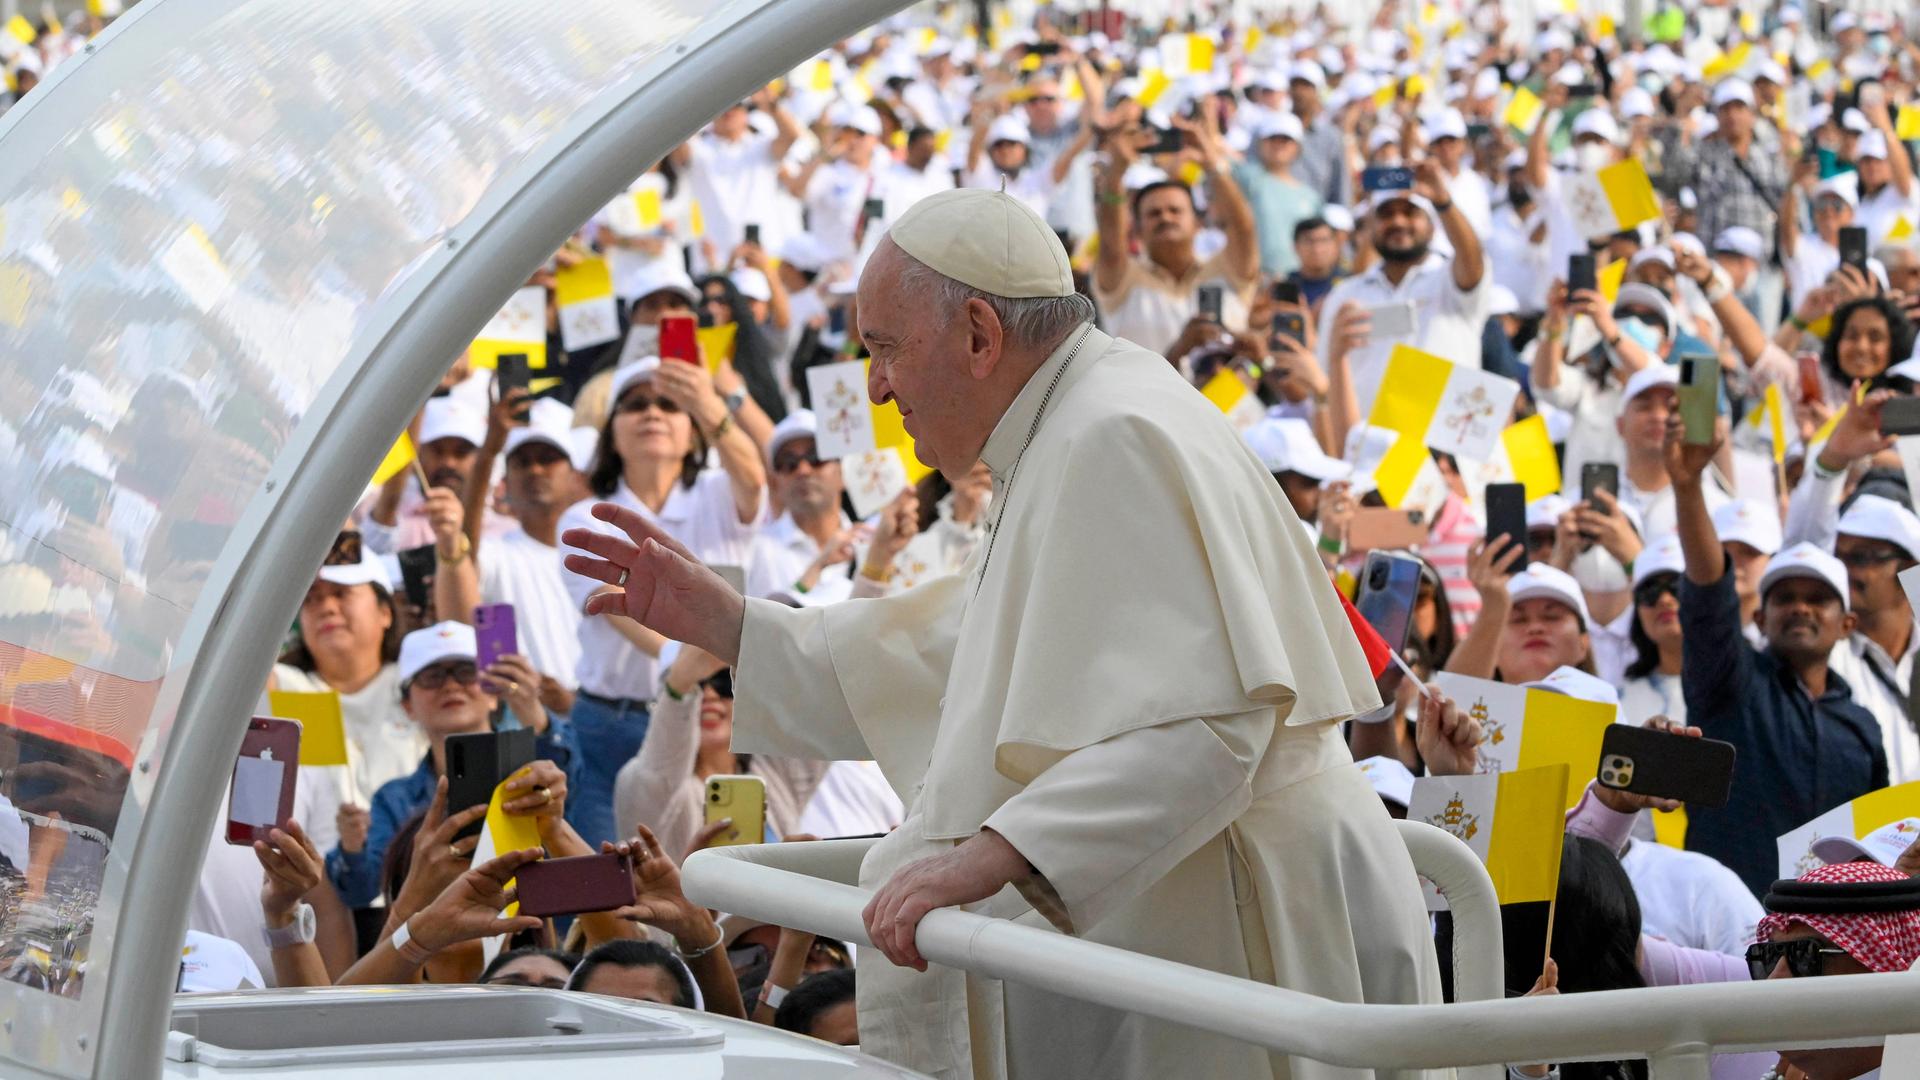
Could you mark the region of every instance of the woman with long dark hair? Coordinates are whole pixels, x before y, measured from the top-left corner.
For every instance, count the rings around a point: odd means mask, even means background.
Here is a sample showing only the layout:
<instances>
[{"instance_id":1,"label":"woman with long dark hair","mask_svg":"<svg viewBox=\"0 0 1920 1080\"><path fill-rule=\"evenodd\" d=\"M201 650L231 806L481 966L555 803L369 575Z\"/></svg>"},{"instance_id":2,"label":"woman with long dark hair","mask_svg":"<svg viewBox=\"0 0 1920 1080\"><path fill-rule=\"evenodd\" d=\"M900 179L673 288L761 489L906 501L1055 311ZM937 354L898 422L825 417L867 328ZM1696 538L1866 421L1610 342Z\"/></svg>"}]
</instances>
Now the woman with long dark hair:
<instances>
[{"instance_id":1,"label":"woman with long dark hair","mask_svg":"<svg viewBox=\"0 0 1920 1080\"><path fill-rule=\"evenodd\" d=\"M611 381L612 412L602 429L588 481L592 494L563 514L558 529L585 528L609 533L614 527L591 516L594 504L606 500L655 522L709 564L745 566L754 536L766 515L766 474L759 447L736 423L703 366L649 357L620 368ZM658 684L657 658L665 639L629 619L605 614L584 617L580 631L579 691L571 718L578 748L570 769L569 821L590 845L615 839L612 804L615 774L639 749L649 724L651 701ZM583 608L590 597L613 586L570 572L566 576L572 600ZM706 468L710 447L719 467Z\"/></svg>"},{"instance_id":2,"label":"woman with long dark hair","mask_svg":"<svg viewBox=\"0 0 1920 1080\"><path fill-rule=\"evenodd\" d=\"M1664 716L1683 726L1686 721L1686 703L1681 691L1682 631L1679 616L1679 581L1683 566L1677 544L1663 539L1645 549L1635 564L1632 584L1634 612L1629 634L1636 656L1626 668L1620 703L1622 721L1640 726L1653 716Z\"/></svg>"},{"instance_id":3,"label":"woman with long dark hair","mask_svg":"<svg viewBox=\"0 0 1920 1080\"><path fill-rule=\"evenodd\" d=\"M1845 400L1844 393L1856 380L1869 383L1869 389L1877 389L1891 366L1908 358L1913 348L1916 331L1901 307L1889 296L1883 294L1857 298L1842 305L1833 313L1830 329L1822 345L1821 366L1834 385L1829 390L1828 400Z\"/></svg>"},{"instance_id":4,"label":"woman with long dark hair","mask_svg":"<svg viewBox=\"0 0 1920 1080\"><path fill-rule=\"evenodd\" d=\"M698 284L702 299L701 320L703 324L718 326L730 323L736 327L731 361L734 370L740 374L751 397L774 424L785 417L787 409L774 368L773 347L752 308L753 302L742 294L737 284L728 275L714 274L701 279Z\"/></svg>"}]
</instances>

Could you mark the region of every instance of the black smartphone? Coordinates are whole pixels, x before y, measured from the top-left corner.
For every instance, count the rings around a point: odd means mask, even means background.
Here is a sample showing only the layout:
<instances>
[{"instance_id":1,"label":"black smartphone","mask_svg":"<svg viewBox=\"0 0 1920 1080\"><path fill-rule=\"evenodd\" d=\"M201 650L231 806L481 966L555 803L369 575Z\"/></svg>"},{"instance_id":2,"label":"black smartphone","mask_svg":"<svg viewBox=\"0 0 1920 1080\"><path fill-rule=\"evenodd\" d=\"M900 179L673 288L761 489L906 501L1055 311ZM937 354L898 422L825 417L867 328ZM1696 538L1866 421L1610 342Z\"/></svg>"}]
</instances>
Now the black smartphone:
<instances>
[{"instance_id":1,"label":"black smartphone","mask_svg":"<svg viewBox=\"0 0 1920 1080\"><path fill-rule=\"evenodd\" d=\"M1270 349L1277 351L1277 345L1271 344L1282 339L1289 339L1298 344L1305 346L1305 320L1298 312L1282 311L1274 313L1270 325Z\"/></svg>"},{"instance_id":2,"label":"black smartphone","mask_svg":"<svg viewBox=\"0 0 1920 1080\"><path fill-rule=\"evenodd\" d=\"M1599 490L1605 490L1617 500L1619 492L1619 469L1617 463L1607 462L1589 462L1584 464L1581 473L1581 499L1602 512L1606 511L1595 501L1594 493Z\"/></svg>"},{"instance_id":3,"label":"black smartphone","mask_svg":"<svg viewBox=\"0 0 1920 1080\"><path fill-rule=\"evenodd\" d=\"M1402 552L1374 550L1369 552L1360 580L1355 607L1397 656L1406 649L1421 572L1421 563L1417 557Z\"/></svg>"},{"instance_id":4,"label":"black smartphone","mask_svg":"<svg viewBox=\"0 0 1920 1080\"><path fill-rule=\"evenodd\" d=\"M1171 128L1154 128L1157 137L1154 142L1142 148L1140 152L1147 155L1178 154L1184 147L1184 139L1181 131Z\"/></svg>"},{"instance_id":5,"label":"black smartphone","mask_svg":"<svg viewBox=\"0 0 1920 1080\"><path fill-rule=\"evenodd\" d=\"M1569 256L1567 282L1568 299L1570 300L1579 292L1597 290L1597 269L1595 256L1591 253L1574 253Z\"/></svg>"},{"instance_id":6,"label":"black smartphone","mask_svg":"<svg viewBox=\"0 0 1920 1080\"><path fill-rule=\"evenodd\" d=\"M1897 396L1885 402L1881 409L1880 432L1885 435L1906 436L1920 434L1920 397L1908 396Z\"/></svg>"},{"instance_id":7,"label":"black smartphone","mask_svg":"<svg viewBox=\"0 0 1920 1080\"><path fill-rule=\"evenodd\" d=\"M403 578L403 590L408 601L414 608L423 610L429 605L431 584L435 573L437 562L434 544L430 544L397 552L397 558Z\"/></svg>"},{"instance_id":8,"label":"black smartphone","mask_svg":"<svg viewBox=\"0 0 1920 1080\"><path fill-rule=\"evenodd\" d=\"M528 390L530 380L530 363L528 353L504 353L497 358L496 378L497 396L503 401L512 390ZM514 410L513 419L525 423L531 410L531 401L524 401Z\"/></svg>"},{"instance_id":9,"label":"black smartphone","mask_svg":"<svg viewBox=\"0 0 1920 1080\"><path fill-rule=\"evenodd\" d=\"M1491 483L1485 488L1486 514L1486 533L1489 549L1497 553L1503 550L1508 543L1516 544L1525 550L1527 539L1525 485L1518 483Z\"/></svg>"},{"instance_id":10,"label":"black smartphone","mask_svg":"<svg viewBox=\"0 0 1920 1080\"><path fill-rule=\"evenodd\" d=\"M1570 98L1589 98L1599 96L1601 91L1598 85L1593 83L1578 83L1569 87L1568 93Z\"/></svg>"},{"instance_id":11,"label":"black smartphone","mask_svg":"<svg viewBox=\"0 0 1920 1080\"><path fill-rule=\"evenodd\" d=\"M1198 314L1201 318L1217 324L1222 322L1223 288L1217 284L1200 285L1197 291Z\"/></svg>"},{"instance_id":12,"label":"black smartphone","mask_svg":"<svg viewBox=\"0 0 1920 1080\"><path fill-rule=\"evenodd\" d=\"M1057 55L1061 48L1059 42L1043 41L1032 44L1027 48L1030 54L1044 57Z\"/></svg>"},{"instance_id":13,"label":"black smartphone","mask_svg":"<svg viewBox=\"0 0 1920 1080\"><path fill-rule=\"evenodd\" d=\"M884 216L884 200L880 198L867 198L863 206L862 216L866 221L878 220Z\"/></svg>"},{"instance_id":14,"label":"black smartphone","mask_svg":"<svg viewBox=\"0 0 1920 1080\"><path fill-rule=\"evenodd\" d=\"M488 804L496 787L511 774L534 760L536 736L531 729L520 728L506 731L448 735L445 742L448 782L447 814L452 815L474 806ZM484 824L484 818L461 830L456 838L478 835Z\"/></svg>"},{"instance_id":15,"label":"black smartphone","mask_svg":"<svg viewBox=\"0 0 1920 1080\"><path fill-rule=\"evenodd\" d=\"M749 223L744 226L744 239L745 243L757 246L760 244L760 226L756 223Z\"/></svg>"},{"instance_id":16,"label":"black smartphone","mask_svg":"<svg viewBox=\"0 0 1920 1080\"><path fill-rule=\"evenodd\" d=\"M1364 192L1412 190L1414 178L1412 169L1401 166L1376 166L1363 169L1362 176L1362 184Z\"/></svg>"},{"instance_id":17,"label":"black smartphone","mask_svg":"<svg viewBox=\"0 0 1920 1080\"><path fill-rule=\"evenodd\" d=\"M1286 281L1276 281L1271 287L1271 296L1274 301L1285 304L1298 304L1300 300L1300 291L1297 283Z\"/></svg>"},{"instance_id":18,"label":"black smartphone","mask_svg":"<svg viewBox=\"0 0 1920 1080\"><path fill-rule=\"evenodd\" d=\"M1838 240L1839 255L1841 264L1853 267L1866 274L1869 254L1867 229L1859 226L1845 226L1840 229Z\"/></svg>"},{"instance_id":19,"label":"black smartphone","mask_svg":"<svg viewBox=\"0 0 1920 1080\"><path fill-rule=\"evenodd\" d=\"M1614 723L1603 734L1597 780L1602 786L1645 796L1680 800L1692 806L1711 808L1724 806L1728 800L1737 751L1731 743Z\"/></svg>"},{"instance_id":20,"label":"black smartphone","mask_svg":"<svg viewBox=\"0 0 1920 1080\"><path fill-rule=\"evenodd\" d=\"M1492 130L1491 125L1483 122L1471 122L1466 125L1467 137L1469 142L1476 143L1491 134Z\"/></svg>"}]
</instances>

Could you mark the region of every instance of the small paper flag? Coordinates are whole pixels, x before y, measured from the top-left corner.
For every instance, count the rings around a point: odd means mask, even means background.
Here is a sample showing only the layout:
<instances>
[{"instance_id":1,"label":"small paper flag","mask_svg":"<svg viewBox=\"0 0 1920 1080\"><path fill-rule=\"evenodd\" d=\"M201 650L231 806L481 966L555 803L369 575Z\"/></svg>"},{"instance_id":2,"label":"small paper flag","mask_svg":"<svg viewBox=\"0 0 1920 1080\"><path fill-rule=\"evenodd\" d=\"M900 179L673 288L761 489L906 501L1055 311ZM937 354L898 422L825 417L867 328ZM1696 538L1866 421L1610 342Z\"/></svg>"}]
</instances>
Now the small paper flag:
<instances>
[{"instance_id":1,"label":"small paper flag","mask_svg":"<svg viewBox=\"0 0 1920 1080\"><path fill-rule=\"evenodd\" d=\"M1145 71L1143 77L1143 85L1139 95L1139 103L1146 108L1152 108L1171 86L1171 81L1163 70L1156 68Z\"/></svg>"},{"instance_id":2,"label":"small paper flag","mask_svg":"<svg viewBox=\"0 0 1920 1080\"><path fill-rule=\"evenodd\" d=\"M1251 392L1243 380L1230 369L1223 367L1201 388L1202 394L1224 414L1230 414Z\"/></svg>"},{"instance_id":3,"label":"small paper flag","mask_svg":"<svg viewBox=\"0 0 1920 1080\"><path fill-rule=\"evenodd\" d=\"M1909 817L1920 817L1920 780L1876 790L1822 814L1806 824L1778 838L1777 843L1780 877L1788 879L1795 878L1822 863L1810 850L1814 841L1828 836L1844 836L1859 840L1878 828Z\"/></svg>"},{"instance_id":4,"label":"small paper flag","mask_svg":"<svg viewBox=\"0 0 1920 1080\"><path fill-rule=\"evenodd\" d=\"M1515 88L1513 96L1503 114L1503 121L1522 135L1531 136L1545 111L1545 103L1525 85Z\"/></svg>"},{"instance_id":5,"label":"small paper flag","mask_svg":"<svg viewBox=\"0 0 1920 1080\"><path fill-rule=\"evenodd\" d=\"M1624 281L1624 276L1628 266L1628 259L1617 259L1596 272L1595 279L1598 290L1610 306L1617 301L1619 291Z\"/></svg>"},{"instance_id":6,"label":"small paper flag","mask_svg":"<svg viewBox=\"0 0 1920 1080\"><path fill-rule=\"evenodd\" d=\"M38 36L31 23L22 16L16 14L5 24L6 33L22 45L30 45L34 43Z\"/></svg>"},{"instance_id":7,"label":"small paper flag","mask_svg":"<svg viewBox=\"0 0 1920 1080\"><path fill-rule=\"evenodd\" d=\"M1647 221L1661 218L1661 210L1643 163L1637 159L1629 159L1598 170L1597 177L1613 208L1620 230L1632 229Z\"/></svg>"},{"instance_id":8,"label":"small paper flag","mask_svg":"<svg viewBox=\"0 0 1920 1080\"><path fill-rule=\"evenodd\" d=\"M269 693L269 704L274 716L299 722L301 726L299 764L309 766L345 766L349 764L349 753L345 733L340 696L336 691L312 692L275 691Z\"/></svg>"},{"instance_id":9,"label":"small paper flag","mask_svg":"<svg viewBox=\"0 0 1920 1080\"><path fill-rule=\"evenodd\" d=\"M1507 427L1502 433L1501 441L1511 467L1514 481L1525 485L1525 497L1529 502L1559 491L1564 484L1558 460L1544 416L1536 414Z\"/></svg>"},{"instance_id":10,"label":"small paper flag","mask_svg":"<svg viewBox=\"0 0 1920 1080\"><path fill-rule=\"evenodd\" d=\"M1570 809L1579 802L1600 758L1600 744L1609 726L1617 719L1617 706L1545 691L1441 671L1429 683L1455 701L1483 726L1484 740L1479 748L1481 772L1508 772L1558 764L1574 769L1582 780L1565 791L1561 809Z\"/></svg>"},{"instance_id":11,"label":"small paper flag","mask_svg":"<svg viewBox=\"0 0 1920 1080\"><path fill-rule=\"evenodd\" d=\"M1550 901L1556 896L1565 825L1560 793L1566 787L1569 770L1565 763L1493 775L1421 777L1415 781L1406 818L1443 829L1467 845L1484 862L1501 904ZM1429 891L1429 907L1445 907L1436 894Z\"/></svg>"},{"instance_id":12,"label":"small paper flag","mask_svg":"<svg viewBox=\"0 0 1920 1080\"><path fill-rule=\"evenodd\" d=\"M522 353L528 355L530 368L546 367L546 290L540 286L526 286L513 293L507 303L484 327L468 349L469 362L472 367L491 369L497 367L500 354Z\"/></svg>"},{"instance_id":13,"label":"small paper flag","mask_svg":"<svg viewBox=\"0 0 1920 1080\"><path fill-rule=\"evenodd\" d=\"M406 469L416 456L416 452L409 434L403 431L384 459L376 469L372 479L375 485L384 484L394 476Z\"/></svg>"},{"instance_id":14,"label":"small paper flag","mask_svg":"<svg viewBox=\"0 0 1920 1080\"><path fill-rule=\"evenodd\" d=\"M723 362L732 361L738 328L736 323L727 323L717 326L696 328L695 335L700 352L709 373L717 372Z\"/></svg>"}]
</instances>

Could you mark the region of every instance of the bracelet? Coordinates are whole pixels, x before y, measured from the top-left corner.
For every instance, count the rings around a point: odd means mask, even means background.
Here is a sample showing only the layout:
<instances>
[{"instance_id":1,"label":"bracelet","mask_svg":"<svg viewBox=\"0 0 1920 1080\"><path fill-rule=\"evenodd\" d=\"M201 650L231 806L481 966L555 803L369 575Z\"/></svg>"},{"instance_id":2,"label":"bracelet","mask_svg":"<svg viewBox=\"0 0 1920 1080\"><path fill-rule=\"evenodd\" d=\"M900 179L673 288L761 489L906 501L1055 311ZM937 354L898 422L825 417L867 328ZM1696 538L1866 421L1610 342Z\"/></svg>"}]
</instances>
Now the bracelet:
<instances>
[{"instance_id":1,"label":"bracelet","mask_svg":"<svg viewBox=\"0 0 1920 1080\"><path fill-rule=\"evenodd\" d=\"M734 427L733 415L729 412L714 429L707 438L707 442L711 445L716 444Z\"/></svg>"},{"instance_id":2,"label":"bracelet","mask_svg":"<svg viewBox=\"0 0 1920 1080\"><path fill-rule=\"evenodd\" d=\"M860 572L862 577L880 584L889 584L894 572L890 566L877 575L873 571L874 567L870 561L862 565Z\"/></svg>"},{"instance_id":3,"label":"bracelet","mask_svg":"<svg viewBox=\"0 0 1920 1080\"><path fill-rule=\"evenodd\" d=\"M772 1009L778 1009L790 993L790 989L778 986L768 981L762 985L760 997L761 1003Z\"/></svg>"},{"instance_id":4,"label":"bracelet","mask_svg":"<svg viewBox=\"0 0 1920 1080\"><path fill-rule=\"evenodd\" d=\"M1810 329L1810 325L1808 321L1802 318L1797 313L1789 317L1789 324L1799 331L1805 332Z\"/></svg>"},{"instance_id":5,"label":"bracelet","mask_svg":"<svg viewBox=\"0 0 1920 1080\"><path fill-rule=\"evenodd\" d=\"M1450 200L1443 204L1433 204L1434 211L1438 214L1444 214L1453 209L1454 205L1453 201Z\"/></svg>"},{"instance_id":6,"label":"bracelet","mask_svg":"<svg viewBox=\"0 0 1920 1080\"><path fill-rule=\"evenodd\" d=\"M671 686L670 682L664 675L661 680L661 687L663 691L669 699L675 702L685 702L687 695L684 693L678 692Z\"/></svg>"},{"instance_id":7,"label":"bracelet","mask_svg":"<svg viewBox=\"0 0 1920 1080\"><path fill-rule=\"evenodd\" d=\"M450 566L457 565L465 561L471 552L471 544L464 531L457 534L459 544L455 555L451 556L441 555L436 548L435 554L440 564Z\"/></svg>"},{"instance_id":8,"label":"bracelet","mask_svg":"<svg viewBox=\"0 0 1920 1080\"><path fill-rule=\"evenodd\" d=\"M701 958L711 953L721 945L725 938L725 934L716 924L716 938L711 944L695 951L688 951L682 946L676 937L675 941L676 949L683 960L692 960Z\"/></svg>"},{"instance_id":9,"label":"bracelet","mask_svg":"<svg viewBox=\"0 0 1920 1080\"><path fill-rule=\"evenodd\" d=\"M1340 539L1327 535L1322 535L1317 542L1317 547L1323 552L1337 556L1343 553L1344 544Z\"/></svg>"},{"instance_id":10,"label":"bracelet","mask_svg":"<svg viewBox=\"0 0 1920 1080\"><path fill-rule=\"evenodd\" d=\"M394 931L388 941L401 958L415 965L424 965L433 954L422 945L413 939L410 929L410 917Z\"/></svg>"},{"instance_id":11,"label":"bracelet","mask_svg":"<svg viewBox=\"0 0 1920 1080\"><path fill-rule=\"evenodd\" d=\"M1113 194L1103 193L1098 196L1098 200L1102 205L1117 206L1124 206L1126 203L1126 197L1121 194Z\"/></svg>"}]
</instances>

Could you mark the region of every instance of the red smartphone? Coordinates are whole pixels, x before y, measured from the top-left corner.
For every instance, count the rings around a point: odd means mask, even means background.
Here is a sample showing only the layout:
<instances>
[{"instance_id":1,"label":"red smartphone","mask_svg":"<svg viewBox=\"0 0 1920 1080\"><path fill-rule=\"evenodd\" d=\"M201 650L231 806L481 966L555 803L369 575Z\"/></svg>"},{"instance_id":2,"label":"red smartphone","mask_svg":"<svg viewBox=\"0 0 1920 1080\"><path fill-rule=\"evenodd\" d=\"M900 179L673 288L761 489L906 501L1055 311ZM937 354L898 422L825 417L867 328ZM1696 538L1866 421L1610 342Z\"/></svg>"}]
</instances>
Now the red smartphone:
<instances>
[{"instance_id":1,"label":"red smartphone","mask_svg":"<svg viewBox=\"0 0 1920 1080\"><path fill-rule=\"evenodd\" d=\"M511 603L484 604L475 608L473 617L476 637L476 664L483 673L503 656L518 653L515 608ZM491 693L497 693L499 689L483 678L483 687Z\"/></svg>"},{"instance_id":2,"label":"red smartphone","mask_svg":"<svg viewBox=\"0 0 1920 1080\"><path fill-rule=\"evenodd\" d=\"M516 872L516 893L520 914L538 917L553 917L615 910L633 904L636 898L631 858L616 854L543 859L520 867Z\"/></svg>"},{"instance_id":3,"label":"red smartphone","mask_svg":"<svg viewBox=\"0 0 1920 1080\"><path fill-rule=\"evenodd\" d=\"M1800 397L1803 404L1824 403L1824 390L1819 353L1810 351L1797 354L1796 361L1798 366L1800 385Z\"/></svg>"},{"instance_id":4,"label":"red smartphone","mask_svg":"<svg viewBox=\"0 0 1920 1080\"><path fill-rule=\"evenodd\" d=\"M292 817L299 759L300 725L293 720L257 717L250 719L230 781L226 842L235 845L250 845L257 840L266 841L271 830L284 824Z\"/></svg>"},{"instance_id":5,"label":"red smartphone","mask_svg":"<svg viewBox=\"0 0 1920 1080\"><path fill-rule=\"evenodd\" d=\"M696 364L700 363L696 333L696 321L692 315L669 315L661 318L659 323L660 339L660 354L663 360L676 360Z\"/></svg>"}]
</instances>

